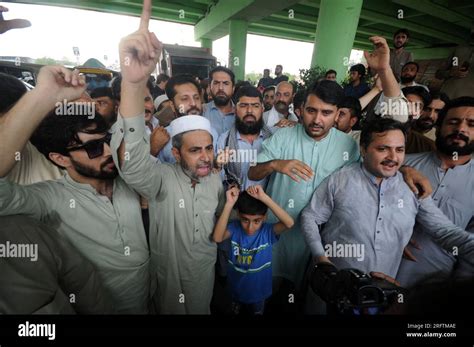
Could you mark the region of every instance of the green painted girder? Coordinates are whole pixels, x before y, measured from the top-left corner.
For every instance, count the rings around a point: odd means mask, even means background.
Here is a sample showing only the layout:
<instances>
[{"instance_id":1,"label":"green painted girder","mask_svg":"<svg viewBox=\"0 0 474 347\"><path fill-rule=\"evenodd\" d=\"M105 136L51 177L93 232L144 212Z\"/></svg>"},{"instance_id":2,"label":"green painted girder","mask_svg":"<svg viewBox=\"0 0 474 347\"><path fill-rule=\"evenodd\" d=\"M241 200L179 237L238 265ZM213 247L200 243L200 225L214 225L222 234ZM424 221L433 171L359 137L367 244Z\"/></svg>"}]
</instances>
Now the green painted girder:
<instances>
[{"instance_id":1,"label":"green painted girder","mask_svg":"<svg viewBox=\"0 0 474 347\"><path fill-rule=\"evenodd\" d=\"M108 13L136 16L141 16L142 5L129 2L122 2L116 1L112 2L92 1L76 1L72 4L65 4L65 1L57 0L39 0L34 2L34 4L41 5L54 6L97 11ZM202 15L196 14L193 9L175 5L168 7L162 7L164 3L161 2L160 5L155 6L155 1L152 10L152 19L163 20L184 24L190 24L194 25ZM184 10L184 18L179 18L180 10ZM21 3L26 3L31 4L31 1L24 1L20 0L14 2Z\"/></svg>"},{"instance_id":2,"label":"green painted girder","mask_svg":"<svg viewBox=\"0 0 474 347\"><path fill-rule=\"evenodd\" d=\"M444 21L450 22L463 27L469 29L471 28L472 20L471 18L462 14L452 10L444 6L438 5L428 0L392 0L393 2L429 15L433 17L441 19Z\"/></svg>"},{"instance_id":3,"label":"green painted girder","mask_svg":"<svg viewBox=\"0 0 474 347\"><path fill-rule=\"evenodd\" d=\"M258 27L275 28L289 32L299 33L309 35L315 33L315 27L311 27L296 25L290 22L284 23L286 22L281 21L264 19L257 22L252 23L252 26Z\"/></svg>"},{"instance_id":4,"label":"green painted girder","mask_svg":"<svg viewBox=\"0 0 474 347\"><path fill-rule=\"evenodd\" d=\"M197 41L203 38L210 38L214 39L218 38L221 34L215 35L214 31L225 22L254 2L254 0L241 0L237 1L233 0L220 0L204 18L195 25L194 38ZM221 31L228 32L228 27L220 30Z\"/></svg>"},{"instance_id":5,"label":"green painted girder","mask_svg":"<svg viewBox=\"0 0 474 347\"><path fill-rule=\"evenodd\" d=\"M465 42L465 38L455 35L450 34L437 30L415 23L410 22L405 19L402 24L396 17L389 16L372 11L364 9L362 9L360 17L366 19L372 19L376 18L379 23L384 23L393 26L394 28L398 28L403 27L413 32L423 33L439 40L445 41L451 43L461 44ZM442 29L446 29L444 25Z\"/></svg>"},{"instance_id":6,"label":"green painted girder","mask_svg":"<svg viewBox=\"0 0 474 347\"><path fill-rule=\"evenodd\" d=\"M360 18L371 20L375 22L390 25L395 28L399 28L403 27L415 33L418 33L436 38L439 41L444 41L452 43L464 43L468 33L465 29L455 25L445 23L441 26L436 22L435 24L431 24L432 20L426 19L427 20L417 19L416 22L405 19L399 19L397 17L400 6L388 1L382 2L378 0L365 0L361 13ZM405 14L408 14L407 9L403 9Z\"/></svg>"}]
</instances>

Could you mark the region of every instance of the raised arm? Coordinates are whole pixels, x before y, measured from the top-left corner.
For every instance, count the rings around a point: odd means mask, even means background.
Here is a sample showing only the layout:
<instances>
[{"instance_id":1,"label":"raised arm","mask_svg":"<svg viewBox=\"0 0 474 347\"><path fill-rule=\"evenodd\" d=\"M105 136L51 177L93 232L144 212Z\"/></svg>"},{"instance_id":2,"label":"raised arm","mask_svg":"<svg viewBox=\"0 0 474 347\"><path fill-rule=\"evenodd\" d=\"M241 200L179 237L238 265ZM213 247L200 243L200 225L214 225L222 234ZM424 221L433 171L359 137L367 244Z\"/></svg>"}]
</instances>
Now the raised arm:
<instances>
[{"instance_id":1,"label":"raised arm","mask_svg":"<svg viewBox=\"0 0 474 347\"><path fill-rule=\"evenodd\" d=\"M156 166L160 166L150 154L150 139L145 133L144 108L144 95L147 81L151 73L155 68L160 55L162 46L154 34L148 31L148 26L151 13L151 0L144 0L143 9L139 29L121 40L119 50L122 77L121 92L121 101L116 125L115 125L111 143L112 155L121 176L126 182L131 187L142 196L148 199L153 198L160 190L163 172Z\"/></svg>"},{"instance_id":2,"label":"raised arm","mask_svg":"<svg viewBox=\"0 0 474 347\"><path fill-rule=\"evenodd\" d=\"M289 229L293 227L294 221L292 217L282 208L276 203L265 193L263 189L259 184L255 186L251 186L246 190L251 196L259 200L265 204L274 214L278 218L279 222L274 225L273 230L276 234L280 234Z\"/></svg>"},{"instance_id":3,"label":"raised arm","mask_svg":"<svg viewBox=\"0 0 474 347\"><path fill-rule=\"evenodd\" d=\"M386 41L385 38L378 36L374 36L369 39L374 45L375 49L370 53L364 50L364 55L370 68L376 71L380 79L384 96L389 97L399 97L401 90L390 66L390 50Z\"/></svg>"},{"instance_id":4,"label":"raised arm","mask_svg":"<svg viewBox=\"0 0 474 347\"><path fill-rule=\"evenodd\" d=\"M129 118L141 115L144 111L144 94L147 81L151 73L156 67L162 48L162 44L157 38L154 33L150 33L148 29L151 12L151 0L144 0L139 29L121 40L119 47L119 52L122 76L121 95L120 112L123 118Z\"/></svg>"},{"instance_id":5,"label":"raised arm","mask_svg":"<svg viewBox=\"0 0 474 347\"><path fill-rule=\"evenodd\" d=\"M238 199L239 194L239 190L237 187L233 187L226 191L226 202L222 211L214 228L213 235L212 235L214 242L219 243L229 238L231 234L227 229L228 224L231 213L234 206Z\"/></svg>"},{"instance_id":6,"label":"raised arm","mask_svg":"<svg viewBox=\"0 0 474 347\"><path fill-rule=\"evenodd\" d=\"M50 111L54 109L56 102L73 101L79 98L86 88L85 80L83 76L79 76L79 70L72 71L60 66L48 66L41 69L38 76L37 85L35 89L27 93L4 115L0 117L0 137L2 144L0 147L0 177L4 177L8 174L15 164L16 153L20 153L39 124Z\"/></svg>"}]
</instances>

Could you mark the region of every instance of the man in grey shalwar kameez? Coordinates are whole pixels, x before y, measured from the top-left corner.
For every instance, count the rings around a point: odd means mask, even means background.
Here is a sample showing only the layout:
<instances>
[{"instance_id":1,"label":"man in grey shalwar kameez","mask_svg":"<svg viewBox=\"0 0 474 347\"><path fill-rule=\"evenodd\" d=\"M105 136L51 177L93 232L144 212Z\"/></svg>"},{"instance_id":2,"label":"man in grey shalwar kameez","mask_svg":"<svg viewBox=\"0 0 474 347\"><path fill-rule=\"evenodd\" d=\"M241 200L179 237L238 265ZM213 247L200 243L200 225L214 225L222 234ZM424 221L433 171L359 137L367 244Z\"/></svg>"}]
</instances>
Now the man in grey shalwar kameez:
<instances>
[{"instance_id":1,"label":"man in grey shalwar kameez","mask_svg":"<svg viewBox=\"0 0 474 347\"><path fill-rule=\"evenodd\" d=\"M214 156L213 140L209 121L202 116L183 116L171 122L172 152L178 162L174 165L157 163L150 155L149 139L144 130L143 90L149 75L153 70L160 55L161 43L148 30L151 7L150 1L145 1L140 27L138 31L122 39L120 46L120 53L122 76L122 93L120 109L111 144L115 162L121 175L128 185L148 200L150 215L150 244L153 266L156 272L157 286L155 297L157 312L163 314L209 314L214 283L214 268L218 248L211 238L219 201L224 201L224 191L219 175L210 173Z\"/></svg>"}]
</instances>

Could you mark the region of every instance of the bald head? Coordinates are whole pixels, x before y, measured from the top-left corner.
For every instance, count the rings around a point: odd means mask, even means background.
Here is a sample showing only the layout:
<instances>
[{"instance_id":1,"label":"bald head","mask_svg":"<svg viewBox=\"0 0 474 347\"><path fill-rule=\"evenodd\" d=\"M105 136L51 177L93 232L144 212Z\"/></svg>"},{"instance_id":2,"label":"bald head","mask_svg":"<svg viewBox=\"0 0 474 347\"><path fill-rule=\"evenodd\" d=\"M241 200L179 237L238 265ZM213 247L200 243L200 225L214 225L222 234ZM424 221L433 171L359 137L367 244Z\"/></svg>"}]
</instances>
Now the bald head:
<instances>
[{"instance_id":1,"label":"bald head","mask_svg":"<svg viewBox=\"0 0 474 347\"><path fill-rule=\"evenodd\" d=\"M277 111L282 114L288 115L289 111L289 105L293 102L294 90L294 86L290 83L286 81L282 81L277 85L275 97L275 102L274 106Z\"/></svg>"}]
</instances>

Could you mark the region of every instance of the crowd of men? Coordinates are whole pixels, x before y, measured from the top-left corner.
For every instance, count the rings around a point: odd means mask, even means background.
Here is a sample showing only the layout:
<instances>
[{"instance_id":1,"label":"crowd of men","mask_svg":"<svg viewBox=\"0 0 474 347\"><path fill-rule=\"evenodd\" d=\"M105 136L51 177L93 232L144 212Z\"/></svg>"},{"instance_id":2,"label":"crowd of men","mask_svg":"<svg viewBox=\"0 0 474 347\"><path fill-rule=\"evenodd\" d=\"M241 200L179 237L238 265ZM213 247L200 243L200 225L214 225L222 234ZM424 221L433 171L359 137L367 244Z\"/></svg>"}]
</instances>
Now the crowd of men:
<instances>
[{"instance_id":1,"label":"crowd of men","mask_svg":"<svg viewBox=\"0 0 474 347\"><path fill-rule=\"evenodd\" d=\"M120 41L121 75L108 87L95 89L88 96L84 77L59 65L42 68L36 86L31 92L15 77L0 73L0 247L2 283L0 290L0 313L24 314L35 313L203 314L232 312L237 297L248 297L248 286L234 287L235 272L245 273L247 280L263 269L271 270L271 292L262 298L269 304L267 312L326 313L324 304L308 287L308 279L315 264L332 263L340 269L353 268L408 289L425 283L472 280L474 271L474 89L463 80L472 79L471 60L463 68L448 66L438 73L447 80L440 92L415 82L420 67L405 48L410 36L404 28L395 32L392 50L383 37L370 37L375 49L364 54L368 65L356 64L349 69L350 82L343 88L337 81L336 70L328 70L325 77L300 90L284 76L281 64L276 66L274 79L266 69L257 86L238 82L230 69L219 66L210 71L207 86L189 74L151 78L163 45L148 28L152 2L145 1L139 29ZM57 108L65 99L75 105L95 103L94 114L58 115ZM248 247L235 238L241 223L247 237L266 233L266 240ZM266 263L251 264L261 250L266 249ZM261 216L270 226L251 228L248 223L262 223L252 216ZM270 208L252 210L258 199ZM225 225L229 218L241 221L227 229ZM252 312L261 314L265 310L260 298L259 307ZM238 212L231 212L237 202ZM233 280L227 281L230 270Z\"/></svg>"}]
</instances>

